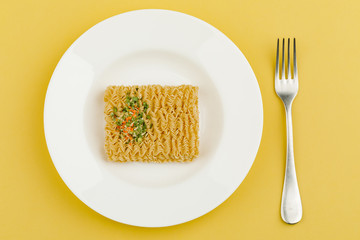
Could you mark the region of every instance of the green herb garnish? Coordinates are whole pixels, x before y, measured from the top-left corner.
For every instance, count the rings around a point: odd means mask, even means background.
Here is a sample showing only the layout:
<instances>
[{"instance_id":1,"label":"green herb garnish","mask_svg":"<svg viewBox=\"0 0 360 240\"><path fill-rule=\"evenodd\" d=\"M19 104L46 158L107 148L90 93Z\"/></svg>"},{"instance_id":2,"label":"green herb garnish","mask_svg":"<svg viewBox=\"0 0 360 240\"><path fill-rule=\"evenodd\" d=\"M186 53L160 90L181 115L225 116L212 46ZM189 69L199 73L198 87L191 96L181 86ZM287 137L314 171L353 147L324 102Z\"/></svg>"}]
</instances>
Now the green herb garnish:
<instances>
[{"instance_id":1,"label":"green herb garnish","mask_svg":"<svg viewBox=\"0 0 360 240\"><path fill-rule=\"evenodd\" d=\"M131 97L130 92L126 92L125 105L121 108L121 112L114 105L113 110L110 114L113 120L116 125L116 129L120 132L120 138L124 140L126 144L141 143L144 139L147 134L147 127L145 119L151 119L150 115L145 113L149 107L149 106L146 102L142 102L142 96L140 99L136 94L139 88L135 88L136 91ZM154 125L151 123L150 128Z\"/></svg>"}]
</instances>

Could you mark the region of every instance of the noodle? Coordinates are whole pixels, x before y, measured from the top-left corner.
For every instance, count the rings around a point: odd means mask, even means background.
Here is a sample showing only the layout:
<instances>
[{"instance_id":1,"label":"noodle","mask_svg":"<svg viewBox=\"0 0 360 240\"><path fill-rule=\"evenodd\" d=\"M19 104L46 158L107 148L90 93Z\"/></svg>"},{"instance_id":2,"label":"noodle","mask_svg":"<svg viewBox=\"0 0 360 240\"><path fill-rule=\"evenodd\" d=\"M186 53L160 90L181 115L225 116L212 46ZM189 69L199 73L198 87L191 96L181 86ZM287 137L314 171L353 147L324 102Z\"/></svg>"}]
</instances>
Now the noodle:
<instances>
[{"instance_id":1,"label":"noodle","mask_svg":"<svg viewBox=\"0 0 360 240\"><path fill-rule=\"evenodd\" d=\"M183 162L191 161L199 155L199 135L198 137L199 125L198 94L198 87L188 85L174 86L146 85L148 86L110 86L106 89L104 98L105 104L105 119L106 123L105 130L105 150L109 161L130 162L166 162L170 161ZM143 103L148 104L148 110L145 109L147 116L144 120L147 132L141 142L134 142L133 144L120 135L119 127L112 116L114 109L121 111L122 109L126 108L127 94L136 92L137 96Z\"/></svg>"}]
</instances>

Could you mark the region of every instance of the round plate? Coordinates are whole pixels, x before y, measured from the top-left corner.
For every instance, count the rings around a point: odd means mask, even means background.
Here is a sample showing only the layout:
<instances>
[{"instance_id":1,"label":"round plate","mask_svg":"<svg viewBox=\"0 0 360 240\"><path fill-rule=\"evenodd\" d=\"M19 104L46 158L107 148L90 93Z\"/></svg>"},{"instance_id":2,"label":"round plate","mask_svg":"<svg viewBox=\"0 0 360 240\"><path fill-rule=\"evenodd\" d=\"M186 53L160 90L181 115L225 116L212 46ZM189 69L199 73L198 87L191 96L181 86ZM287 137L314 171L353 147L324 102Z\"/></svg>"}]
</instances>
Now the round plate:
<instances>
[{"instance_id":1,"label":"round plate","mask_svg":"<svg viewBox=\"0 0 360 240\"><path fill-rule=\"evenodd\" d=\"M75 41L62 57L53 74L47 90L44 113L44 124L46 140L50 154L55 166L61 177L74 194L89 207L101 214L116 221L136 226L159 227L179 224L199 217L217 207L233 193L246 176L255 158L262 134L263 118L261 95L256 78L248 62L239 49L222 33L210 25L194 17L178 12L163 10L138 10L117 15L99 23L90 29ZM104 131L103 98L106 85L134 85L144 85L150 84L173 85L188 84L199 86L200 136L200 156L191 163L125 163L107 162L104 150Z\"/></svg>"}]
</instances>

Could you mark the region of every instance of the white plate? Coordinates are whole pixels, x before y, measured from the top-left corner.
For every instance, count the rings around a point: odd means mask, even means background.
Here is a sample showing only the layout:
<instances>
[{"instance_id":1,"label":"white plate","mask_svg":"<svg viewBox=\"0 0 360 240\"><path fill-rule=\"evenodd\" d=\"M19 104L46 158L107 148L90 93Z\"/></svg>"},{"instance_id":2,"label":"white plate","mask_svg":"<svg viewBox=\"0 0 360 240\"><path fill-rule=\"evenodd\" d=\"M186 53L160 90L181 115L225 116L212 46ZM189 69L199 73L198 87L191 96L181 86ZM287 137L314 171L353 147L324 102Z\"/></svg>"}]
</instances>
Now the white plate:
<instances>
[{"instance_id":1,"label":"white plate","mask_svg":"<svg viewBox=\"0 0 360 240\"><path fill-rule=\"evenodd\" d=\"M56 68L49 84L46 96L44 115L45 136L50 154L57 170L66 184L77 197L92 209L105 216L116 221L136 226L159 227L179 224L196 218L214 209L231 195L245 178L256 156L262 133L263 117L261 95L256 78L248 62L238 48L222 33L210 25L194 17L178 12L163 10L138 10L114 16L94 26L75 41L62 57ZM106 86L112 85L154 84L172 85L189 84L199 86L200 132L200 156L191 163L168 163L164 164L134 163L114 163L105 161L104 144L103 96Z\"/></svg>"}]
</instances>

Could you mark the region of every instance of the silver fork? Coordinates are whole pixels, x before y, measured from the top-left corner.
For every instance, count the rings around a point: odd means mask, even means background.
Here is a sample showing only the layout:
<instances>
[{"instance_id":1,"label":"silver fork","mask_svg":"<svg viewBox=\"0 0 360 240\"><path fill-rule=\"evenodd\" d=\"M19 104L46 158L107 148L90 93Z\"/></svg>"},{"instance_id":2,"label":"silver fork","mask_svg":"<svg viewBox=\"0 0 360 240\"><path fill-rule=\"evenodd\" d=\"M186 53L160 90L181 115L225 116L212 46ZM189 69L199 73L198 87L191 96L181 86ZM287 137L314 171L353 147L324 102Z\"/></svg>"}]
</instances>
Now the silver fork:
<instances>
[{"instance_id":1,"label":"silver fork","mask_svg":"<svg viewBox=\"0 0 360 240\"><path fill-rule=\"evenodd\" d=\"M294 224L300 221L302 217L302 207L295 169L293 146L293 140L292 117L291 113L292 107L292 103L298 91L298 77L296 55L296 44L294 38L293 45L293 79L292 77L290 63L290 38L288 39L287 64L287 76L285 76L285 38L282 42L282 72L279 77L279 38L277 41L276 65L275 74L275 91L284 104L286 115L287 139L286 169L282 196L281 209L281 216L284 221L289 224Z\"/></svg>"}]
</instances>

